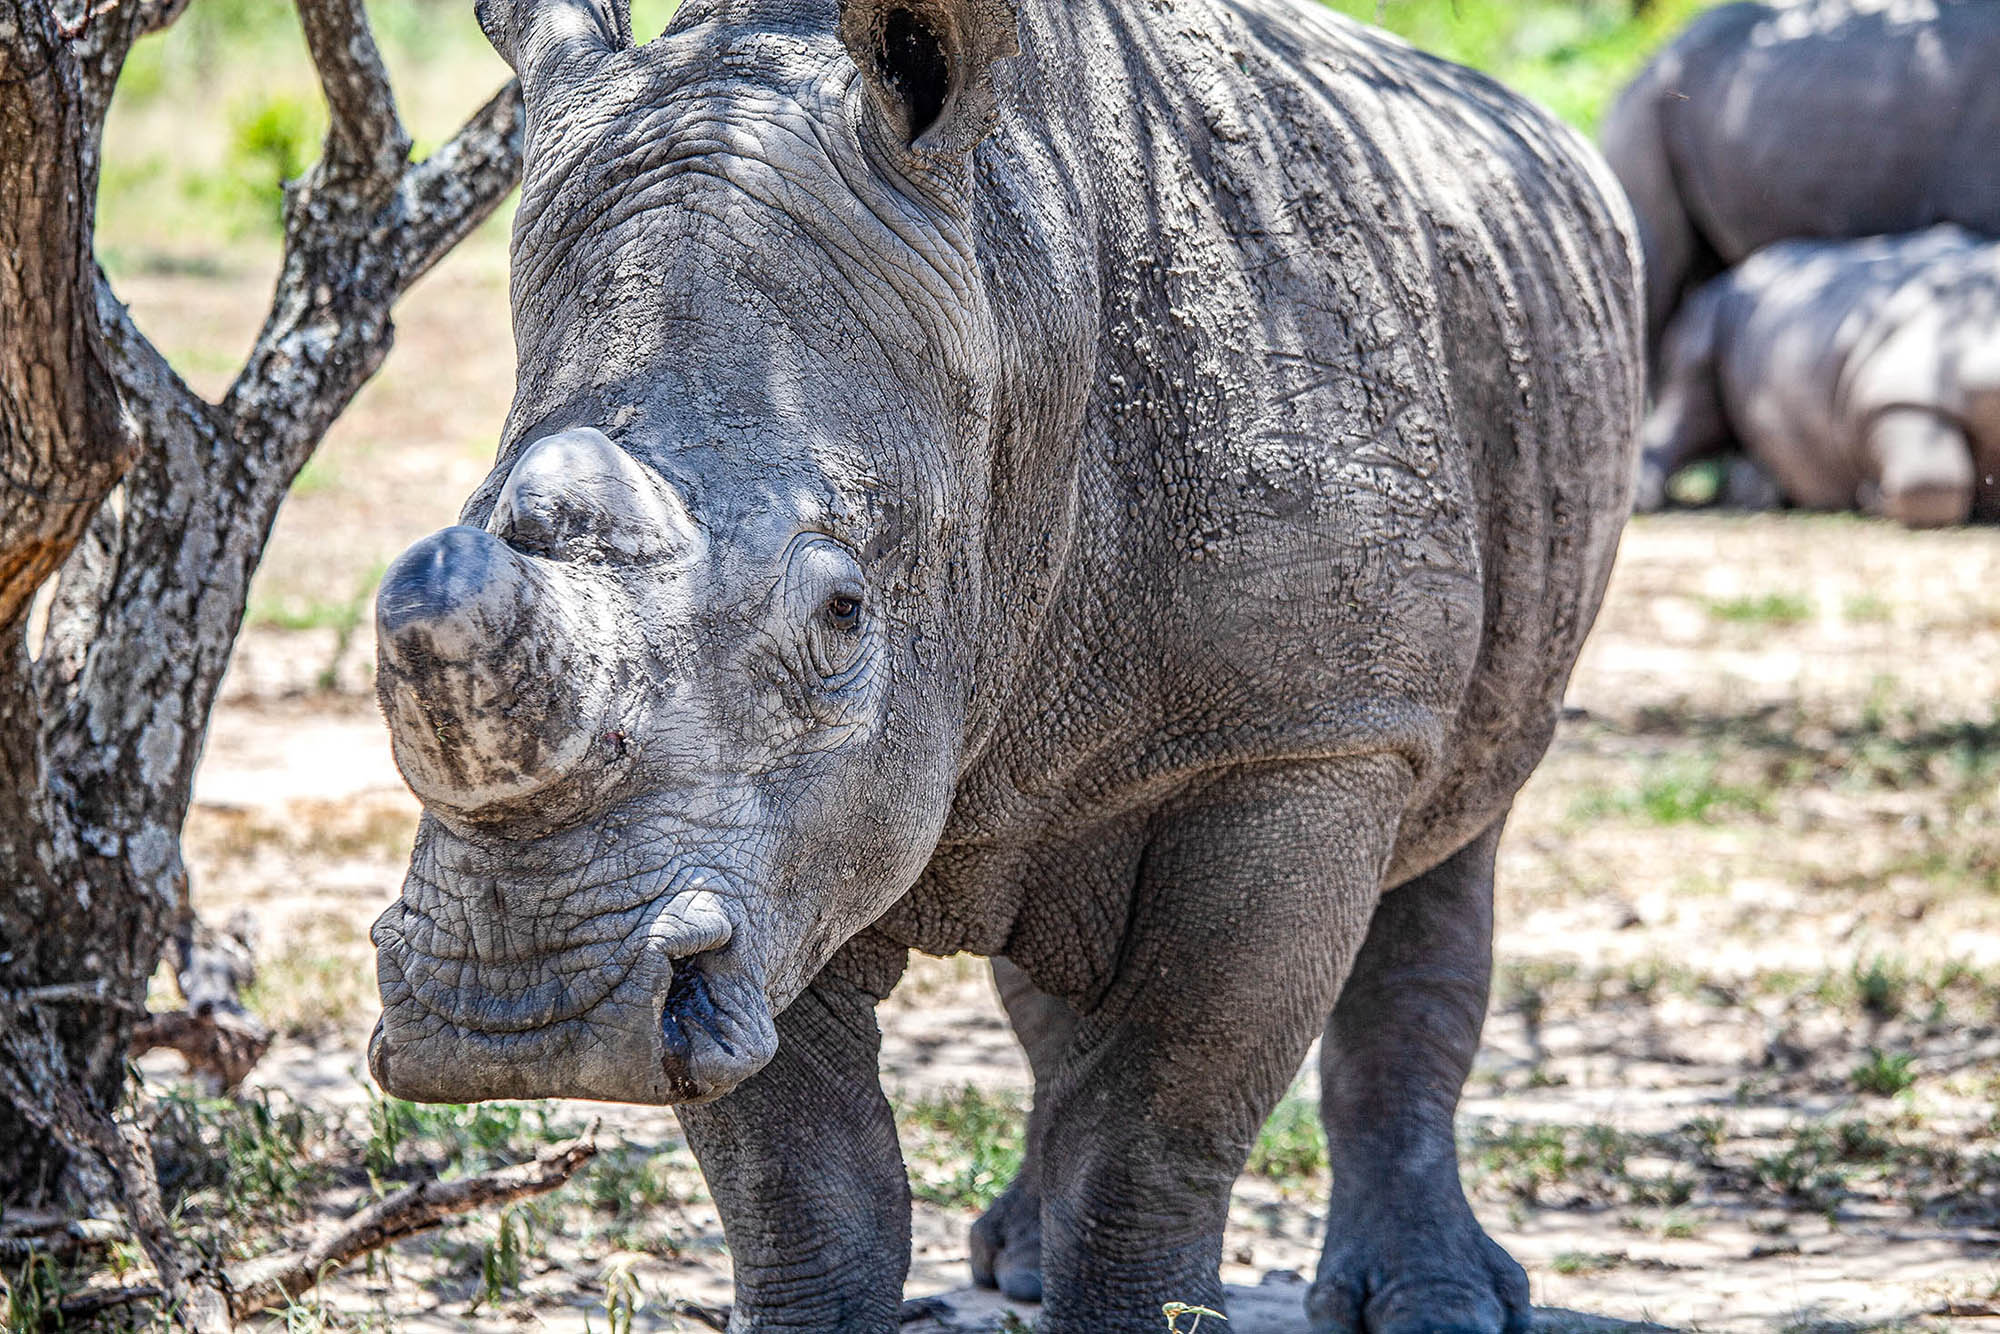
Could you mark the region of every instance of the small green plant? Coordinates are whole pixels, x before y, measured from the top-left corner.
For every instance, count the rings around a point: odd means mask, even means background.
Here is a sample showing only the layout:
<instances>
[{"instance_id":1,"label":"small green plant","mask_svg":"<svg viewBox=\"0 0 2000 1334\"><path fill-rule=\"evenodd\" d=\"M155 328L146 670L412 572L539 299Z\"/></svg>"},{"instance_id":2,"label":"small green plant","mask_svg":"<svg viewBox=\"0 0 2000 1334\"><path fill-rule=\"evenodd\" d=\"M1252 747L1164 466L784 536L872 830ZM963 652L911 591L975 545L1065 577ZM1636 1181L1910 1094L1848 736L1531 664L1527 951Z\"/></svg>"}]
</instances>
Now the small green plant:
<instances>
[{"instance_id":1,"label":"small green plant","mask_svg":"<svg viewBox=\"0 0 2000 1334\"><path fill-rule=\"evenodd\" d=\"M526 1224L518 1210L509 1209L500 1214L494 1239L482 1248L480 1268L481 1284L468 1309L468 1314L477 1311L480 1306L496 1307L509 1292L518 1290L521 1278Z\"/></svg>"},{"instance_id":2,"label":"small green plant","mask_svg":"<svg viewBox=\"0 0 2000 1334\"><path fill-rule=\"evenodd\" d=\"M1706 600L1705 606L1710 616L1717 620L1742 624L1787 625L1802 623L1810 617L1811 605L1803 596L1785 593L1769 593L1761 595Z\"/></svg>"},{"instance_id":3,"label":"small green plant","mask_svg":"<svg viewBox=\"0 0 2000 1334\"><path fill-rule=\"evenodd\" d=\"M1857 1092L1890 1098L1907 1090L1916 1082L1912 1069L1913 1055L1906 1053L1886 1053L1872 1046L1863 1061L1853 1069L1850 1079Z\"/></svg>"},{"instance_id":4,"label":"small green plant","mask_svg":"<svg viewBox=\"0 0 2000 1334\"><path fill-rule=\"evenodd\" d=\"M625 1259L609 1265L604 1274L605 1294L602 1305L606 1315L608 1334L632 1334L635 1315L645 1307L646 1299L637 1279L631 1270L631 1260Z\"/></svg>"},{"instance_id":5,"label":"small green plant","mask_svg":"<svg viewBox=\"0 0 2000 1334\"><path fill-rule=\"evenodd\" d=\"M1901 1013L1910 978L1902 966L1884 956L1876 955L1864 965L1856 964L1853 975L1855 995L1864 1013L1875 1020L1886 1022Z\"/></svg>"},{"instance_id":6,"label":"small green plant","mask_svg":"<svg viewBox=\"0 0 2000 1334\"><path fill-rule=\"evenodd\" d=\"M1629 1261L1625 1252L1592 1252L1566 1251L1555 1255L1550 1267L1555 1273L1566 1276L1574 1276L1605 1272L1625 1265Z\"/></svg>"},{"instance_id":7,"label":"small green plant","mask_svg":"<svg viewBox=\"0 0 2000 1334\"><path fill-rule=\"evenodd\" d=\"M533 1147L566 1137L552 1122L550 1103L487 1103L472 1105L423 1105L392 1098L372 1098L369 1111L370 1137L363 1156L371 1174L380 1179L428 1169L444 1176L465 1174L520 1159Z\"/></svg>"},{"instance_id":8,"label":"small green plant","mask_svg":"<svg viewBox=\"0 0 2000 1334\"><path fill-rule=\"evenodd\" d=\"M1843 603L1843 615L1847 621L1857 623L1881 623L1891 619L1891 605L1880 596L1870 593L1849 596Z\"/></svg>"},{"instance_id":9,"label":"small green plant","mask_svg":"<svg viewBox=\"0 0 2000 1334\"><path fill-rule=\"evenodd\" d=\"M1588 795L1573 806L1572 818L1586 823L1609 815L1663 826L1692 823L1713 824L1730 815L1768 815L1771 801L1764 791L1725 781L1719 774L1719 763L1712 757L1673 756L1649 765L1635 789L1619 792L1599 792Z\"/></svg>"},{"instance_id":10,"label":"small green plant","mask_svg":"<svg viewBox=\"0 0 2000 1334\"><path fill-rule=\"evenodd\" d=\"M954 1093L923 1097L902 1105L898 1117L913 1159L912 1190L917 1199L947 1207L983 1209L997 1199L1018 1172L1024 1155L1025 1110L1017 1095L989 1092L968 1086Z\"/></svg>"},{"instance_id":11,"label":"small green plant","mask_svg":"<svg viewBox=\"0 0 2000 1334\"><path fill-rule=\"evenodd\" d=\"M67 1294L64 1273L54 1258L46 1252L31 1252L19 1269L5 1279L5 1329L26 1331L61 1327L60 1306Z\"/></svg>"},{"instance_id":12,"label":"small green plant","mask_svg":"<svg viewBox=\"0 0 2000 1334\"><path fill-rule=\"evenodd\" d=\"M230 158L250 194L274 223L281 220L284 184L301 176L317 155L321 115L316 104L295 94L282 92L261 95L240 106L231 117Z\"/></svg>"},{"instance_id":13,"label":"small green plant","mask_svg":"<svg viewBox=\"0 0 2000 1334\"><path fill-rule=\"evenodd\" d=\"M1194 1334L1199 1329L1204 1316L1227 1322L1227 1318L1223 1313L1207 1307L1177 1302L1168 1302L1162 1308L1169 1334ZM1193 1322L1183 1330L1180 1321L1185 1317L1192 1317Z\"/></svg>"},{"instance_id":14,"label":"small green plant","mask_svg":"<svg viewBox=\"0 0 2000 1334\"><path fill-rule=\"evenodd\" d=\"M320 1116L268 1091L229 1098L201 1098L173 1092L162 1097L154 1137L162 1187L170 1202L183 1201L199 1192L210 1192L221 1213L238 1227L302 1216L313 1194L331 1178L322 1150L332 1131Z\"/></svg>"}]
</instances>

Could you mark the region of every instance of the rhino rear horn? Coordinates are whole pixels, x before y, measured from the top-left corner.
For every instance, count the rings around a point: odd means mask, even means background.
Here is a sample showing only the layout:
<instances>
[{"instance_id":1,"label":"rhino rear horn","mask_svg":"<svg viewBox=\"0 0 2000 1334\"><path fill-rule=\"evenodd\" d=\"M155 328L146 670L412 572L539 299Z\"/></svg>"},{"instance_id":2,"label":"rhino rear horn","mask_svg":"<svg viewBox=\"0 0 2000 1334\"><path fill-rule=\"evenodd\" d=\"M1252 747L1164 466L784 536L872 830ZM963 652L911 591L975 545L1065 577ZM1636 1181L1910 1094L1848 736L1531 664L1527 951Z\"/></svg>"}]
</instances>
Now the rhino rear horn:
<instances>
[{"instance_id":1,"label":"rhino rear horn","mask_svg":"<svg viewBox=\"0 0 2000 1334\"><path fill-rule=\"evenodd\" d=\"M496 51L514 68L531 97L554 76L633 44L628 0L476 0L477 21Z\"/></svg>"}]
</instances>

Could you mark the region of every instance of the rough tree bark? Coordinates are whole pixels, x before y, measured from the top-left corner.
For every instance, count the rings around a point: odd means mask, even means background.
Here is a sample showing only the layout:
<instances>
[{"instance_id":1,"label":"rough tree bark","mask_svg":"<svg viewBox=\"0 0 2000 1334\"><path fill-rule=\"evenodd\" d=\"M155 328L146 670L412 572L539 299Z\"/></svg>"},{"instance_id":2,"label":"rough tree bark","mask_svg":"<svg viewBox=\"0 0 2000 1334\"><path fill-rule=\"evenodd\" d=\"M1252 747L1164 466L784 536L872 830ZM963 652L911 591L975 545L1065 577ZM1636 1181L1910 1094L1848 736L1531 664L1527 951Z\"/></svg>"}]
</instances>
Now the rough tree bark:
<instances>
[{"instance_id":1,"label":"rough tree bark","mask_svg":"<svg viewBox=\"0 0 2000 1334\"><path fill-rule=\"evenodd\" d=\"M197 397L137 329L94 262L92 229L103 118L132 43L177 18L187 0L0 0L0 1205L121 1196L112 1154L77 1119L107 1124L123 1098L125 1046L166 943L188 915L180 836L196 762L255 570L283 495L326 431L389 351L393 302L504 199L518 175L522 110L509 83L430 159L415 165L360 0L296 0L332 120L321 162L287 190L285 259L267 320L247 363L219 404ZM57 579L39 652L31 656L27 626L38 589Z\"/></svg>"}]
</instances>

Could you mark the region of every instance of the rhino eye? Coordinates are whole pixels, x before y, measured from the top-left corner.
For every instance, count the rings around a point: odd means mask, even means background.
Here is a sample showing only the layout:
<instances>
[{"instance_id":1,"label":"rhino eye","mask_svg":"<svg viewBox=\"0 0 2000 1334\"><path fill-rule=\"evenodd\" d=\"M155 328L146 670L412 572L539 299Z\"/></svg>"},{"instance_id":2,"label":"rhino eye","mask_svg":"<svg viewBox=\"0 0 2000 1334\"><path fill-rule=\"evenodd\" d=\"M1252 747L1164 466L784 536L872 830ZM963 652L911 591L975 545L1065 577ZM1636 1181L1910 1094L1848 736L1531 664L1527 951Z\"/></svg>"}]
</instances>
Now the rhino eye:
<instances>
[{"instance_id":1,"label":"rhino eye","mask_svg":"<svg viewBox=\"0 0 2000 1334\"><path fill-rule=\"evenodd\" d=\"M825 617L828 624L836 630L851 631L858 628L862 607L860 599L850 594L840 593L830 598L826 604Z\"/></svg>"}]
</instances>

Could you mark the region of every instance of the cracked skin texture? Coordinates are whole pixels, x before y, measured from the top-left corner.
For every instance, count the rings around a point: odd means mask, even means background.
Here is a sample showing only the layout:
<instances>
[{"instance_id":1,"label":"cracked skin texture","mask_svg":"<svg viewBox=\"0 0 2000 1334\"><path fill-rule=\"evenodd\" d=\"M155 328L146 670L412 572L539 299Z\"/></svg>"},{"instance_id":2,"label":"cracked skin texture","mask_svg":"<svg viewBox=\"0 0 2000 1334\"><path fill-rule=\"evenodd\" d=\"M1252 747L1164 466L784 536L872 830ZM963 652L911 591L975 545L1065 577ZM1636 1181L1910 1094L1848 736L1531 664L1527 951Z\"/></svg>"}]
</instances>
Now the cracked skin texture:
<instances>
[{"instance_id":1,"label":"cracked skin texture","mask_svg":"<svg viewBox=\"0 0 2000 1334\"><path fill-rule=\"evenodd\" d=\"M1038 1076L1028 1167L974 1242L980 1277L1042 1296L1048 1334L1157 1330L1165 1300L1222 1305L1217 1269L1228 1192L1259 1126L1319 1034L1336 1181L1327 1252L1307 1306L1319 1331L1522 1330L1525 1278L1477 1226L1459 1186L1450 1122L1486 1008L1493 849L1513 796L1544 752L1628 509L1642 366L1637 250L1617 187L1587 145L1489 80L1293 0L687 0L664 38L636 50L605 0L490 0L481 21L523 77L530 125L512 285L520 378L497 468L456 527L400 560L383 584L381 689L400 763L428 810L404 898L377 923L385 1012L370 1063L390 1091L442 1099L549 1094L675 1102L723 1216L738 1280L732 1330L891 1331L908 1263L908 1189L878 1074L875 1015L912 949L992 955Z\"/></svg>"}]
</instances>

